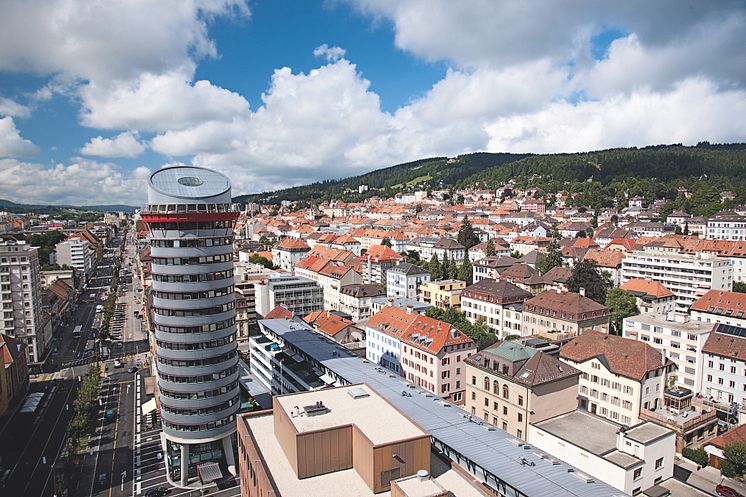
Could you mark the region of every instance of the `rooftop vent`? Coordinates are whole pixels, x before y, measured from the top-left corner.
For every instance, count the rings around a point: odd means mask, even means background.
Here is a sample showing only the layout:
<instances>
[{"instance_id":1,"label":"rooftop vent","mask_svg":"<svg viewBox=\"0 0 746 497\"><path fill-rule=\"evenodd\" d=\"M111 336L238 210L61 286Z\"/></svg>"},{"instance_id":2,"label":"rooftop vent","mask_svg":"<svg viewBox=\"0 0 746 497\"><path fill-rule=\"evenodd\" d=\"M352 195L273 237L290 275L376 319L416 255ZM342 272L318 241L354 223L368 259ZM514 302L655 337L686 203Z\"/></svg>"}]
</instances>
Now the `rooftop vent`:
<instances>
[{"instance_id":1,"label":"rooftop vent","mask_svg":"<svg viewBox=\"0 0 746 497\"><path fill-rule=\"evenodd\" d=\"M329 412L329 410L321 401L317 401L314 405L308 405L303 407L305 415L309 417L313 416L317 416L325 414Z\"/></svg>"},{"instance_id":2,"label":"rooftop vent","mask_svg":"<svg viewBox=\"0 0 746 497\"><path fill-rule=\"evenodd\" d=\"M349 396L356 400L359 399L369 397L369 393L364 389L360 387L356 387L351 389L347 392Z\"/></svg>"}]
</instances>

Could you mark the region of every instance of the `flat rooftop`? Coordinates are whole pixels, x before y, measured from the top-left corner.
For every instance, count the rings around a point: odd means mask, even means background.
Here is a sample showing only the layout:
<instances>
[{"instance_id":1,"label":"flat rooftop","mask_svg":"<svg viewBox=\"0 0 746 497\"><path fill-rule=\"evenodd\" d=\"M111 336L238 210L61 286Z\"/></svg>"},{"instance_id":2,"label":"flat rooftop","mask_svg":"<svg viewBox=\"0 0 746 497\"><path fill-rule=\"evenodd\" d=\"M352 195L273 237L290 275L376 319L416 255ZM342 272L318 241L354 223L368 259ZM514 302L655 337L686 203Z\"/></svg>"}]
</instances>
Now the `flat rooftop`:
<instances>
[{"instance_id":1,"label":"flat rooftop","mask_svg":"<svg viewBox=\"0 0 746 497\"><path fill-rule=\"evenodd\" d=\"M417 437L428 436L425 432L374 391L366 385L352 385L342 387L319 390L275 397L278 404L288 415L291 422L298 433L328 429L340 426L354 424L376 445ZM320 401L330 411L322 415L309 416L303 414L303 406L312 405ZM354 398L351 393L366 394ZM302 415L295 415L298 411Z\"/></svg>"},{"instance_id":2,"label":"flat rooftop","mask_svg":"<svg viewBox=\"0 0 746 497\"><path fill-rule=\"evenodd\" d=\"M629 321L637 323L659 326L671 329L683 331L694 334L708 333L712 331L714 325L715 324L692 320L684 322L680 321L669 321L662 316L642 314L624 319L625 321Z\"/></svg>"},{"instance_id":3,"label":"flat rooftop","mask_svg":"<svg viewBox=\"0 0 746 497\"><path fill-rule=\"evenodd\" d=\"M654 440L672 433L673 432L669 429L657 424L649 422L645 422L630 429L626 433L627 437L641 443L646 444Z\"/></svg>"},{"instance_id":4,"label":"flat rooftop","mask_svg":"<svg viewBox=\"0 0 746 497\"><path fill-rule=\"evenodd\" d=\"M552 434L592 453L602 457L606 454L616 450L616 435L619 429L620 425L581 410L578 410L534 424Z\"/></svg>"}]
</instances>

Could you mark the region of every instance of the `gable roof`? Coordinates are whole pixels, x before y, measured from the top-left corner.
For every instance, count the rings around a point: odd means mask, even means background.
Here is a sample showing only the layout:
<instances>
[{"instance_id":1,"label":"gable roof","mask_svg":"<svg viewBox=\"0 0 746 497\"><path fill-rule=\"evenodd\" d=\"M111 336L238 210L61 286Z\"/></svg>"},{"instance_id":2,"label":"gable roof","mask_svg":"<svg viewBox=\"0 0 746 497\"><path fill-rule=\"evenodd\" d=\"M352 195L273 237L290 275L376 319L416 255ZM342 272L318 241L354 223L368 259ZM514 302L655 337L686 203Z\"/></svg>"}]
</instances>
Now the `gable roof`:
<instances>
[{"instance_id":1,"label":"gable roof","mask_svg":"<svg viewBox=\"0 0 746 497\"><path fill-rule=\"evenodd\" d=\"M578 363L597 358L605 365L610 372L636 380L641 381L647 373L672 364L662 354L648 343L605 333L589 330L575 338L560 349L560 357Z\"/></svg>"},{"instance_id":2,"label":"gable roof","mask_svg":"<svg viewBox=\"0 0 746 497\"><path fill-rule=\"evenodd\" d=\"M263 317L266 319L291 319L294 317L294 313L285 307L280 305L281 306L277 306L269 312Z\"/></svg>"},{"instance_id":3,"label":"gable roof","mask_svg":"<svg viewBox=\"0 0 746 497\"><path fill-rule=\"evenodd\" d=\"M691 309L696 311L720 314L731 317L743 318L746 313L746 294L742 293L721 291L717 290L710 290L699 299L692 304Z\"/></svg>"},{"instance_id":4,"label":"gable roof","mask_svg":"<svg viewBox=\"0 0 746 497\"><path fill-rule=\"evenodd\" d=\"M703 353L721 356L741 361L746 361L746 328L742 328L719 323L715 324L702 349Z\"/></svg>"},{"instance_id":5,"label":"gable roof","mask_svg":"<svg viewBox=\"0 0 746 497\"><path fill-rule=\"evenodd\" d=\"M616 250L592 248L585 253L584 260L591 260L596 266L610 268L617 268L621 266L623 258L623 252Z\"/></svg>"},{"instance_id":6,"label":"gable roof","mask_svg":"<svg viewBox=\"0 0 746 497\"><path fill-rule=\"evenodd\" d=\"M647 298L658 299L671 297L675 296L672 292L659 282L649 279L639 279L633 278L622 284L620 288L643 298Z\"/></svg>"},{"instance_id":7,"label":"gable roof","mask_svg":"<svg viewBox=\"0 0 746 497\"><path fill-rule=\"evenodd\" d=\"M314 327L315 329L333 337L342 332L350 326L354 327L354 323L349 320L325 310L319 310L311 313L304 317L303 320Z\"/></svg>"},{"instance_id":8,"label":"gable roof","mask_svg":"<svg viewBox=\"0 0 746 497\"><path fill-rule=\"evenodd\" d=\"M461 294L461 298L470 298L500 304L519 303L533 297L531 293L506 280L495 280L490 278L486 278L464 289Z\"/></svg>"}]
</instances>

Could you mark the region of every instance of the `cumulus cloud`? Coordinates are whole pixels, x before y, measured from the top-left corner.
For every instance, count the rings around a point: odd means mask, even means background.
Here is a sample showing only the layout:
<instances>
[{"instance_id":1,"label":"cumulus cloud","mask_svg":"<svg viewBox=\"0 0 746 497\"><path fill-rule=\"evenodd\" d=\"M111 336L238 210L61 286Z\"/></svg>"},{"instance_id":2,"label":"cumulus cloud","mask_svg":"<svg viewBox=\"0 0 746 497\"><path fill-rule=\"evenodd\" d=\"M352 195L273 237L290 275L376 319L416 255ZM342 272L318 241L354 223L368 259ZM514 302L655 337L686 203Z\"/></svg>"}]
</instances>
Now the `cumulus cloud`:
<instances>
[{"instance_id":1,"label":"cumulus cloud","mask_svg":"<svg viewBox=\"0 0 746 497\"><path fill-rule=\"evenodd\" d=\"M30 109L27 107L18 103L13 100L4 97L0 97L0 116L28 117L30 114Z\"/></svg>"},{"instance_id":2,"label":"cumulus cloud","mask_svg":"<svg viewBox=\"0 0 746 497\"><path fill-rule=\"evenodd\" d=\"M0 197L20 202L83 205L123 203L130 205L142 205L145 201L145 183L151 171L142 165L127 173L117 165L107 162L103 163L80 158L76 158L68 164L59 163L51 167L31 162L25 162L14 159L0 159Z\"/></svg>"},{"instance_id":3,"label":"cumulus cloud","mask_svg":"<svg viewBox=\"0 0 746 497\"><path fill-rule=\"evenodd\" d=\"M321 57L325 58L329 62L335 62L345 56L346 50L338 46L330 46L325 43L314 49L313 54L316 57Z\"/></svg>"},{"instance_id":4,"label":"cumulus cloud","mask_svg":"<svg viewBox=\"0 0 746 497\"><path fill-rule=\"evenodd\" d=\"M26 157L38 154L38 148L30 141L21 137L19 132L12 117L0 118L0 157Z\"/></svg>"},{"instance_id":5,"label":"cumulus cloud","mask_svg":"<svg viewBox=\"0 0 746 497\"><path fill-rule=\"evenodd\" d=\"M146 149L145 145L138 140L136 132L124 132L112 138L105 138L101 136L94 137L80 149L82 154L91 156L108 157L116 158L117 157L135 157L141 154Z\"/></svg>"}]
</instances>

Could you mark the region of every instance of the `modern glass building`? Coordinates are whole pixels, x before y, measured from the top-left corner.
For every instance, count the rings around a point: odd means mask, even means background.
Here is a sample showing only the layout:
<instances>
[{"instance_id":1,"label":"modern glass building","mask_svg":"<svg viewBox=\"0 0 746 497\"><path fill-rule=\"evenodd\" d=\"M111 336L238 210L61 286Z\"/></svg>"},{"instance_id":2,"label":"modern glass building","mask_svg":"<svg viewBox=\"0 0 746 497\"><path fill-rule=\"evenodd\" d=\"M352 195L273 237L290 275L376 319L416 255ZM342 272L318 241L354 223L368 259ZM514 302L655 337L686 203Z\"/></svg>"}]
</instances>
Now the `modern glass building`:
<instances>
[{"instance_id":1,"label":"modern glass building","mask_svg":"<svg viewBox=\"0 0 746 497\"><path fill-rule=\"evenodd\" d=\"M205 481L205 474L215 475L215 469L235 474L236 468L233 451L236 428L236 415L240 409L232 252L234 224L239 214L231 210L231 187L229 179L216 171L197 167L179 166L159 169L149 177L148 205L140 215L150 230L152 265L152 300L155 334L155 361L163 431L162 435L168 475L174 484L185 486Z\"/></svg>"}]
</instances>

